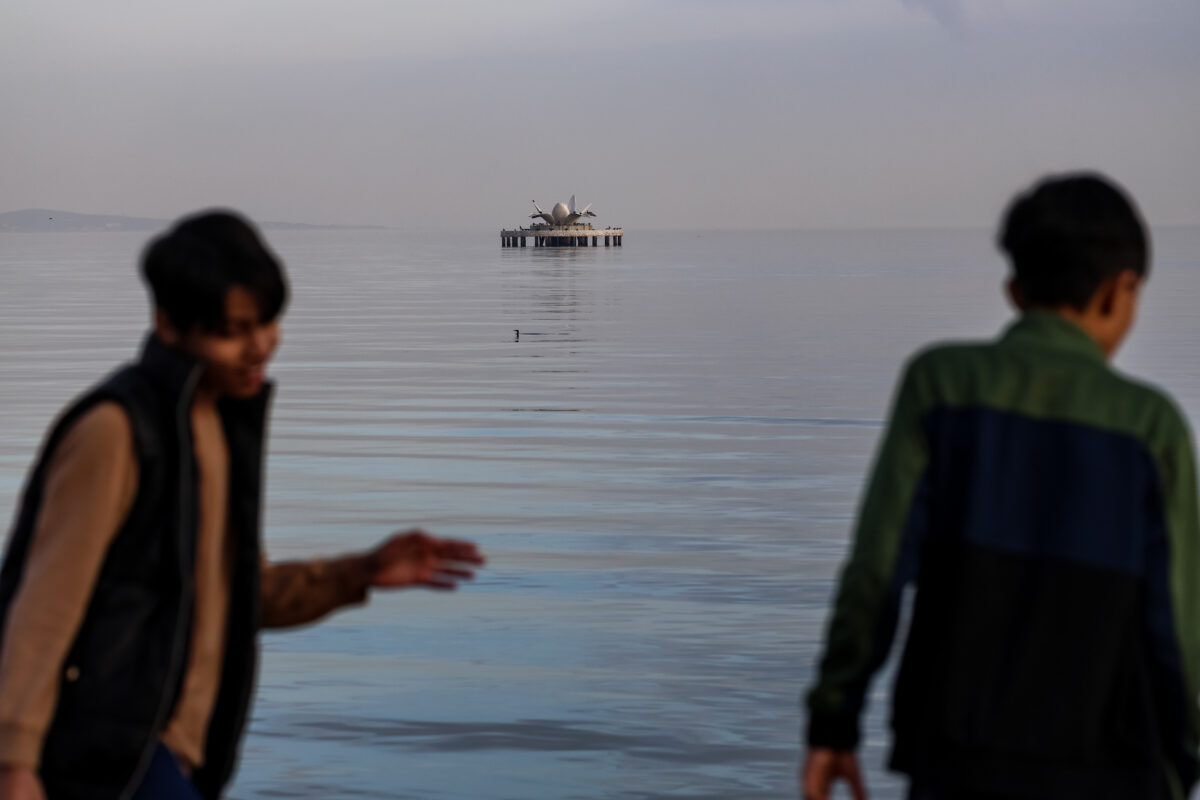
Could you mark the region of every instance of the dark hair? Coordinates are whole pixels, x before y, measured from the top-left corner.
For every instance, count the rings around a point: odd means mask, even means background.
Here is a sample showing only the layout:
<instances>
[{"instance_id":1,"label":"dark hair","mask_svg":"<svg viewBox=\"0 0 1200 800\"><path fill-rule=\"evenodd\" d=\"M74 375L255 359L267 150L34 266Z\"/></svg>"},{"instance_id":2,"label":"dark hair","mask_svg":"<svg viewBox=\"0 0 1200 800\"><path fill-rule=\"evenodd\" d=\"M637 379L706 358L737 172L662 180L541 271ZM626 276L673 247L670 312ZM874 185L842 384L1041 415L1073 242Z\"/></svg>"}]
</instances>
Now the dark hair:
<instances>
[{"instance_id":1,"label":"dark hair","mask_svg":"<svg viewBox=\"0 0 1200 800\"><path fill-rule=\"evenodd\" d=\"M210 331L218 329L224 320L226 295L232 287L243 287L255 297L262 321L270 321L279 315L287 301L288 287L280 262L266 247L250 223L236 212L216 210L203 212L183 218L168 231L151 241L142 254L141 273L150 290L155 306L163 310L174 327L183 333L198 328Z\"/></svg>"},{"instance_id":2,"label":"dark hair","mask_svg":"<svg viewBox=\"0 0 1200 800\"><path fill-rule=\"evenodd\" d=\"M1012 262L1016 284L1027 305L1034 307L1053 307L1068 305L1082 311L1104 280L1129 268L1144 277L1149 269L1149 241L1143 222L1130 197L1110 179L1096 173L1075 173L1046 177L1013 201L1004 216L997 242Z\"/></svg>"}]
</instances>

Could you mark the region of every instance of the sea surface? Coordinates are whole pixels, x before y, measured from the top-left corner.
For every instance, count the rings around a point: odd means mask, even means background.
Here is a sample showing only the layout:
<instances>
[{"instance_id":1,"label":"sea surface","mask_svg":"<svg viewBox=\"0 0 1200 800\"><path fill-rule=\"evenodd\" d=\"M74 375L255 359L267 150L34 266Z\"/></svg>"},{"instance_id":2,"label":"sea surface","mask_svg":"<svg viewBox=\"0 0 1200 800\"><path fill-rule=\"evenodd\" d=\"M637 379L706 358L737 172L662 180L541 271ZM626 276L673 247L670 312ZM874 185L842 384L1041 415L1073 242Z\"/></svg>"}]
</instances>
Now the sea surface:
<instances>
[{"instance_id":1,"label":"sea surface","mask_svg":"<svg viewBox=\"0 0 1200 800\"><path fill-rule=\"evenodd\" d=\"M623 248L503 249L493 230L463 238L388 230L268 232L267 239L289 267L294 295L272 376L278 381L270 443L265 537L272 558L291 559L354 551L410 526L477 541L491 561L473 584L452 593L384 592L313 627L265 635L260 687L232 798L421 798L425 800L597 800L601 798L723 800L794 797L803 690L811 678L837 572L898 369L912 351L930 340L991 336L1005 324L1004 268L987 231L647 232L629 229ZM65 402L136 351L150 318L135 266L144 233L0 233L0 514L9 515L46 426ZM1193 420L1200 410L1200 227L1156 230L1156 256L1140 322L1117 364L1170 389ZM886 773L888 667L873 687L863 755L874 798L900 798L903 784Z\"/></svg>"}]
</instances>

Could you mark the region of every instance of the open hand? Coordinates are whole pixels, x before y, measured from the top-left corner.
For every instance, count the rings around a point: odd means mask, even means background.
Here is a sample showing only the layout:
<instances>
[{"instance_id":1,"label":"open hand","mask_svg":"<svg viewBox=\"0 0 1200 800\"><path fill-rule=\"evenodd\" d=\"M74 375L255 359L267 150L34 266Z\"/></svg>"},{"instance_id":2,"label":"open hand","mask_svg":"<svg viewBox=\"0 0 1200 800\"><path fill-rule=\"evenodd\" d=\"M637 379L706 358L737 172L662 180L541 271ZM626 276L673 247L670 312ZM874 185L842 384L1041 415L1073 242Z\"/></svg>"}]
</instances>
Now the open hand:
<instances>
[{"instance_id":1,"label":"open hand","mask_svg":"<svg viewBox=\"0 0 1200 800\"><path fill-rule=\"evenodd\" d=\"M460 580L468 580L474 577L473 567L484 565L485 560L473 543L467 541L435 538L419 530L394 535L364 557L370 586L384 588L398 588L408 586L422 586L440 589L454 589Z\"/></svg>"},{"instance_id":2,"label":"open hand","mask_svg":"<svg viewBox=\"0 0 1200 800\"><path fill-rule=\"evenodd\" d=\"M832 786L841 778L848 783L854 800L867 800L867 794L855 752L851 750L837 751L827 748L813 748L807 755L801 772L801 800L829 800Z\"/></svg>"}]
</instances>

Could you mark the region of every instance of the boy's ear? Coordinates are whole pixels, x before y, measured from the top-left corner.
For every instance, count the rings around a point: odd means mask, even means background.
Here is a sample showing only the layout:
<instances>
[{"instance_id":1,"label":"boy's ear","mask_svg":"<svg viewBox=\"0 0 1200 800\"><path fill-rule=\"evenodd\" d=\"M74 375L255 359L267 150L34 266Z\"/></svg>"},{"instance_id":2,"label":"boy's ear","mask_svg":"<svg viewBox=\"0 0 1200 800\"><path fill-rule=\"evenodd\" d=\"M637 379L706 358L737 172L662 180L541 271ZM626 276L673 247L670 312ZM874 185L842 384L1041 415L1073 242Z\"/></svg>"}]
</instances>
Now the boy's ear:
<instances>
[{"instance_id":1,"label":"boy's ear","mask_svg":"<svg viewBox=\"0 0 1200 800\"><path fill-rule=\"evenodd\" d=\"M1107 317L1113 314L1117 307L1118 296L1124 284L1124 274L1117 274L1103 280L1094 293L1090 304L1103 316Z\"/></svg>"},{"instance_id":2,"label":"boy's ear","mask_svg":"<svg viewBox=\"0 0 1200 800\"><path fill-rule=\"evenodd\" d=\"M1022 291L1015 277L1010 277L1005 284L1005 291L1010 301L1017 310L1024 311L1028 308Z\"/></svg>"},{"instance_id":3,"label":"boy's ear","mask_svg":"<svg viewBox=\"0 0 1200 800\"><path fill-rule=\"evenodd\" d=\"M156 307L154 315L154 326L156 336L165 344L172 346L179 346L181 339L179 332L171 322L165 310Z\"/></svg>"}]
</instances>

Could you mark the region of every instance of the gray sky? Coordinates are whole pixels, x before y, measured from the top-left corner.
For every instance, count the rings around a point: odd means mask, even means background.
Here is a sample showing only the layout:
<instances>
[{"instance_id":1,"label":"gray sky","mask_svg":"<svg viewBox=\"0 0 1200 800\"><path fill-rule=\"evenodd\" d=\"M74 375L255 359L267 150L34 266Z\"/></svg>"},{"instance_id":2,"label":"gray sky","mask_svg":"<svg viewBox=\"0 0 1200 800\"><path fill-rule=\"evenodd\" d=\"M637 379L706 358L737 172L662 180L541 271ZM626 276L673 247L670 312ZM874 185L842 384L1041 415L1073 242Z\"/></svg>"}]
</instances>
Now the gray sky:
<instances>
[{"instance_id":1,"label":"gray sky","mask_svg":"<svg viewBox=\"0 0 1200 800\"><path fill-rule=\"evenodd\" d=\"M951 226L992 226L1010 195L1044 172L1085 167L1105 170L1132 190L1152 224L1200 224L1200 4L1194 0L607 0L552 2L348 0L122 0L6 0L0 14L0 212L29 207L167 217L212 204L236 206L257 218L302 222L491 229L524 221L533 198L545 207L574 193L598 212L596 223L633 228Z\"/></svg>"}]
</instances>

